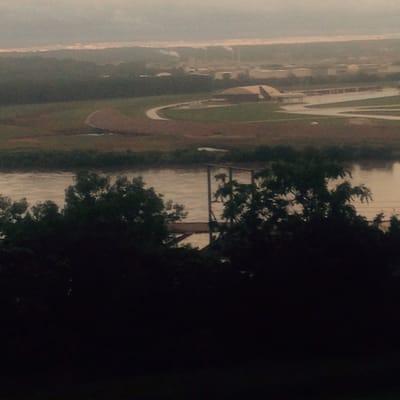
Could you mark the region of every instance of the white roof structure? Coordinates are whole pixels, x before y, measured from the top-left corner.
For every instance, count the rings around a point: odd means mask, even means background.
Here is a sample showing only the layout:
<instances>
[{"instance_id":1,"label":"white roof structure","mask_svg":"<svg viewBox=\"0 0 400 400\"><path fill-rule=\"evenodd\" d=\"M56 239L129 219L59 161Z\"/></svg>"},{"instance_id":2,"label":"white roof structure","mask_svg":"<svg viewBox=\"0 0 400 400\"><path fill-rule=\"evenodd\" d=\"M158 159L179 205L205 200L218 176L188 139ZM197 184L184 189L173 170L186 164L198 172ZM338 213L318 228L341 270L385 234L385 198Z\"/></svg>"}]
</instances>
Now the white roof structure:
<instances>
[{"instance_id":1,"label":"white roof structure","mask_svg":"<svg viewBox=\"0 0 400 400\"><path fill-rule=\"evenodd\" d=\"M255 85L253 86L245 86L227 89L222 92L221 91L221 95L226 95L230 96L251 94L254 95L258 95L260 99L264 99L266 94L271 98L278 98L283 94L279 90L270 86L264 85Z\"/></svg>"},{"instance_id":2,"label":"white roof structure","mask_svg":"<svg viewBox=\"0 0 400 400\"><path fill-rule=\"evenodd\" d=\"M258 100L271 100L281 102L296 102L304 98L304 94L300 93L290 92L281 92L277 89L273 87L266 85L255 85L251 86L246 86L231 88L223 91L219 93L218 97L243 96L249 95L250 96L258 96Z\"/></svg>"},{"instance_id":3,"label":"white roof structure","mask_svg":"<svg viewBox=\"0 0 400 400\"><path fill-rule=\"evenodd\" d=\"M158 77L170 77L173 75L170 73L166 72L163 72L159 73L155 76Z\"/></svg>"}]
</instances>

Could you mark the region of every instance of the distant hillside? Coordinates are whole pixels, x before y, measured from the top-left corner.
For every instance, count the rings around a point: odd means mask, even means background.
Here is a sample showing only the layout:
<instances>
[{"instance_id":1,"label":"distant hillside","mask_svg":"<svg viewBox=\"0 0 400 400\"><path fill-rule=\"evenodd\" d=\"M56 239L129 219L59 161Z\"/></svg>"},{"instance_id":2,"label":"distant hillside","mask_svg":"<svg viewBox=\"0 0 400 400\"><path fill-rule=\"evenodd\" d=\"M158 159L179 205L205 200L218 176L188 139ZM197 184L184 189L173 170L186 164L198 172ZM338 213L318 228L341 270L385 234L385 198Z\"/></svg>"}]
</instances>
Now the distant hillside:
<instances>
[{"instance_id":1,"label":"distant hillside","mask_svg":"<svg viewBox=\"0 0 400 400\"><path fill-rule=\"evenodd\" d=\"M219 61L227 62L232 60L246 62L258 62L284 64L290 63L303 64L310 64L324 62L355 62L359 61L378 62L400 62L400 39L386 39L384 40L358 40L346 42L283 44L263 45L246 45L233 47L211 46L206 49L202 48L178 47L165 49L159 48L135 47L92 50L60 50L35 53L0 53L0 59L6 57L22 58L36 56L44 58L71 59L99 64L116 64L128 62L141 62L169 64L173 65L181 61L197 60L205 63Z\"/></svg>"}]
</instances>

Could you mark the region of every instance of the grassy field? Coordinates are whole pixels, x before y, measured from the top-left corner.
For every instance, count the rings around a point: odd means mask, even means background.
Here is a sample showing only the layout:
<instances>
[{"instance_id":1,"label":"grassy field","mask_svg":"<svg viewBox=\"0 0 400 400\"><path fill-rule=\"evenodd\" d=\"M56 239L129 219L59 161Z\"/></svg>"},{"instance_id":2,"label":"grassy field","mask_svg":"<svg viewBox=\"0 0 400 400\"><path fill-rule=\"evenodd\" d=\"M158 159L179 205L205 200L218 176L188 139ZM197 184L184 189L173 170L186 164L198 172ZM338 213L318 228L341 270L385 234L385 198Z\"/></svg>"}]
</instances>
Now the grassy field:
<instances>
[{"instance_id":1,"label":"grassy field","mask_svg":"<svg viewBox=\"0 0 400 400\"><path fill-rule=\"evenodd\" d=\"M312 106L309 108L321 108L344 107L361 107L366 106L364 107L383 106L400 106L400 96L393 96L389 97L354 101L350 101L337 103L324 104Z\"/></svg>"},{"instance_id":2,"label":"grassy field","mask_svg":"<svg viewBox=\"0 0 400 400\"><path fill-rule=\"evenodd\" d=\"M302 116L280 112L280 108L277 104L263 103L245 103L223 107L202 109L168 109L163 111L163 114L167 117L174 120L182 120L204 122L249 122L272 121L276 121L298 119L302 119Z\"/></svg>"},{"instance_id":3,"label":"grassy field","mask_svg":"<svg viewBox=\"0 0 400 400\"><path fill-rule=\"evenodd\" d=\"M182 95L178 96L163 96L132 98L125 98L102 100L37 104L0 107L0 126L2 131L13 123L20 125L30 122L37 122L40 127L51 129L73 129L85 127L84 123L86 118L90 113L99 109L111 107L115 108L127 115L133 117L145 117L146 110L150 108L169 104L172 102L182 102L193 99L204 98L204 95Z\"/></svg>"},{"instance_id":4,"label":"grassy field","mask_svg":"<svg viewBox=\"0 0 400 400\"><path fill-rule=\"evenodd\" d=\"M207 129L200 126L190 127L182 134L177 133L148 135L95 135L96 131L85 124L87 117L96 110L115 109L123 115L136 120L146 121L145 113L149 108L204 98L204 94L191 95L114 99L99 101L85 101L0 107L0 150L59 150L134 151L172 151L178 149L196 148L198 146L224 146L241 148L267 144L290 144L285 136L277 138L278 132L264 135L250 133L255 129L247 126L236 127L234 133L230 127L225 134L221 134L221 126L212 127L209 123ZM300 125L305 131L310 124L310 120L320 120L313 117L306 117L276 112L280 109L276 105L258 104L252 103L217 109L188 111L190 115L183 115L187 111L175 111L186 121L192 120L203 123L224 122L268 121L274 122L274 126L286 129L286 125L292 121L296 123L296 130ZM320 118L322 124L338 123L339 119ZM300 145L309 145L310 138L298 140ZM206 130L216 133L201 135ZM172 113L176 110L169 110L167 114Z\"/></svg>"},{"instance_id":5,"label":"grassy field","mask_svg":"<svg viewBox=\"0 0 400 400\"><path fill-rule=\"evenodd\" d=\"M102 152L119 152L128 150L136 152L158 151L167 152L186 149L195 150L199 147L213 147L231 149L252 149L258 146L266 146L289 145L299 149L308 146L318 147L347 145L379 147L387 146L400 151L399 121L369 120L358 122L351 118L343 118L312 116L280 112L278 105L262 103L247 103L228 107L208 109L174 110L165 111L166 115L176 121L151 121L146 119L145 111L154 107L204 98L206 95L196 95L149 97L61 103L0 107L0 151L61 151L90 150ZM85 121L89 115L98 110L102 110L102 120L110 123L106 130L109 134L99 135L98 131L86 125ZM128 129L119 131L116 126L121 122ZM109 115L116 119L116 125L110 120ZM396 97L393 102L400 101L400 97ZM315 120L319 125L312 124Z\"/></svg>"},{"instance_id":6,"label":"grassy field","mask_svg":"<svg viewBox=\"0 0 400 400\"><path fill-rule=\"evenodd\" d=\"M100 109L113 108L130 117L145 119L145 112L148 108L205 97L199 94L197 95L167 96L102 100L26 105L0 107L0 149L53 149L62 150L81 149L110 150L126 146L124 139L119 137L96 136L86 136L94 131L84 123L86 118L95 111ZM128 143L126 148L131 148Z\"/></svg>"}]
</instances>

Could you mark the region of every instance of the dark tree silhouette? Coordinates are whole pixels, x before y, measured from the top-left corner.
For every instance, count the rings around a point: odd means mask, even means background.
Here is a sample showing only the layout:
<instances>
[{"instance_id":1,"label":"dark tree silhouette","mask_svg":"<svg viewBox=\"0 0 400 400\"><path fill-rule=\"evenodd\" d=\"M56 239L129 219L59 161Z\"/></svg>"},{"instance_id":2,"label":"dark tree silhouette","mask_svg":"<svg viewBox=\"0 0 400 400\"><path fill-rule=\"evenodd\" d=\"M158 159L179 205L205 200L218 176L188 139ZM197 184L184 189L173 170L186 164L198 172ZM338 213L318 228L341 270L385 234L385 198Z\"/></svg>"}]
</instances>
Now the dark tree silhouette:
<instances>
[{"instance_id":1,"label":"dark tree silhouette","mask_svg":"<svg viewBox=\"0 0 400 400\"><path fill-rule=\"evenodd\" d=\"M177 247L167 228L169 223L185 217L181 206L167 203L152 189L146 187L141 179L110 178L92 173L78 173L75 183L66 191L65 204L61 209L50 201L30 207L25 200L15 202L0 196L0 313L4 322L0 328L0 367L3 373L18 375L41 371L64 373L79 370L120 374L214 365L223 366L242 361L299 358L384 354L398 350L399 320L400 223L395 216L387 227L379 214L372 223L356 213L353 200L368 201L372 195L366 187L350 185L348 172L339 165L322 160L311 155L300 161L274 163L256 176L256 185L229 184L223 176L218 177L221 185L218 195L225 202L224 217L227 223L218 242L206 252Z\"/></svg>"}]
</instances>

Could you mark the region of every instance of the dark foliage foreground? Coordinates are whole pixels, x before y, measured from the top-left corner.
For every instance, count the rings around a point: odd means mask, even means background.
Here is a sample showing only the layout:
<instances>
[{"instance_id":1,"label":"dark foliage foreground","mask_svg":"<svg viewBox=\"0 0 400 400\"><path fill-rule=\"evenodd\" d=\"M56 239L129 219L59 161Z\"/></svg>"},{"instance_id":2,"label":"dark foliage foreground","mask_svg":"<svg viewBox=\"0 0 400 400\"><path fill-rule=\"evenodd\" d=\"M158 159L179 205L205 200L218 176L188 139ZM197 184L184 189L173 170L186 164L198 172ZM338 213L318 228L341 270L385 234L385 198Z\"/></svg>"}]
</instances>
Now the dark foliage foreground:
<instances>
[{"instance_id":1,"label":"dark foliage foreground","mask_svg":"<svg viewBox=\"0 0 400 400\"><path fill-rule=\"evenodd\" d=\"M137 372L231 364L239 361L386 354L397 349L400 331L398 309L400 305L399 266L400 224L394 217L388 229L382 229L381 217L370 223L356 213L352 203L356 199L367 201L371 195L366 187L354 187L346 181L348 175L340 166L312 159L302 163L275 163L257 176L255 187L225 182L225 176L220 176L221 187L218 195L225 203L224 217L227 223L220 241L207 253L176 247L167 229L167 224L184 216L181 206L167 204L151 189L146 188L141 180L118 179L114 184L104 177L89 173L78 174L75 185L67 189L65 206L61 211L54 203L46 202L29 209L25 201L14 202L0 197L0 314L2 318L0 334L1 367L4 374L31 375L41 371L58 373L80 369L120 372Z\"/></svg>"}]
</instances>

